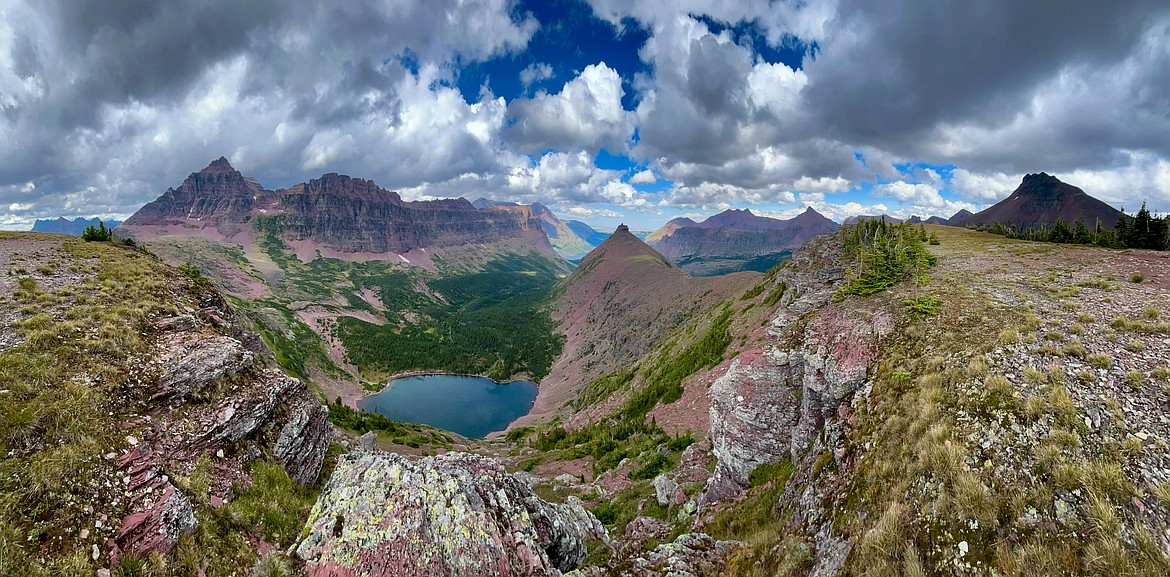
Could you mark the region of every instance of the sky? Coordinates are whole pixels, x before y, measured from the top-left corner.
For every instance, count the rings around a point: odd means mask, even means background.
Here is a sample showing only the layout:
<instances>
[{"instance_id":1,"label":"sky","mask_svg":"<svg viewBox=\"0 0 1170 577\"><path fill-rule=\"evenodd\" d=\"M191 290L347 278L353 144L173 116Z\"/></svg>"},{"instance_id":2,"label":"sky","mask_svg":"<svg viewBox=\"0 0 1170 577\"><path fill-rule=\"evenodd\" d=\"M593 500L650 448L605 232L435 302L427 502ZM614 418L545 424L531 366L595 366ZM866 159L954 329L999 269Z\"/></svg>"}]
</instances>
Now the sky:
<instances>
[{"instance_id":1,"label":"sky","mask_svg":"<svg viewBox=\"0 0 1170 577\"><path fill-rule=\"evenodd\" d=\"M677 216L701 217L734 207L786 219L810 207L838 221L855 214L948 216L964 208L975 211L1006 197L1027 173L1046 171L1119 208L1170 211L1170 4L1162 0L1046 0L925 3L887 0L385 0L374 2L135 0L0 0L0 228L28 229L36 218L91 216L123 218L221 155L272 190L332 172L367 178L410 199L459 197L546 204L564 219L580 219L604 230L621 222L648 231Z\"/></svg>"}]
</instances>

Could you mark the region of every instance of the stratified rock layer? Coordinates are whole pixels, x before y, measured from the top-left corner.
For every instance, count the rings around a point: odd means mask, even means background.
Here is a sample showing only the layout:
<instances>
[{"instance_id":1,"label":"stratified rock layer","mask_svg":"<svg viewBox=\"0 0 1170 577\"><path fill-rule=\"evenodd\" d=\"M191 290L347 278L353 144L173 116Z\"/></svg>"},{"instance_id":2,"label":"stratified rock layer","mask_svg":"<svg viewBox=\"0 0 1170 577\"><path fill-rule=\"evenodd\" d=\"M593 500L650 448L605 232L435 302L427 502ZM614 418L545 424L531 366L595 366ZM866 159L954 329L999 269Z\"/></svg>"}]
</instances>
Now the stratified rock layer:
<instances>
[{"instance_id":1,"label":"stratified rock layer","mask_svg":"<svg viewBox=\"0 0 1170 577\"><path fill-rule=\"evenodd\" d=\"M421 576L545 576L573 569L585 559L588 540L609 540L603 526L573 497L565 504L547 503L535 495L527 484L508 473L493 459L459 453L454 453L412 461L398 455L376 451L360 451L343 456L312 511L304 537L294 551L305 563L309 577L334 577L368 575Z\"/></svg>"},{"instance_id":2,"label":"stratified rock layer","mask_svg":"<svg viewBox=\"0 0 1170 577\"><path fill-rule=\"evenodd\" d=\"M239 338L202 332L192 316L186 315L156 322L161 331L151 365L158 375L151 386L152 414L126 424L131 450L119 459L127 510L109 544L112 563L127 556L143 558L155 553L165 554L173 548L182 534L198 526L191 500L171 481L171 475L190 475L200 458L210 459L210 496L214 504L232 500L236 488L250 483L245 464L269 449L293 480L305 486L318 480L331 432L327 410L302 382L276 370L256 367L257 353L246 349ZM228 308L214 308L202 311L200 316L231 317Z\"/></svg>"}]
</instances>

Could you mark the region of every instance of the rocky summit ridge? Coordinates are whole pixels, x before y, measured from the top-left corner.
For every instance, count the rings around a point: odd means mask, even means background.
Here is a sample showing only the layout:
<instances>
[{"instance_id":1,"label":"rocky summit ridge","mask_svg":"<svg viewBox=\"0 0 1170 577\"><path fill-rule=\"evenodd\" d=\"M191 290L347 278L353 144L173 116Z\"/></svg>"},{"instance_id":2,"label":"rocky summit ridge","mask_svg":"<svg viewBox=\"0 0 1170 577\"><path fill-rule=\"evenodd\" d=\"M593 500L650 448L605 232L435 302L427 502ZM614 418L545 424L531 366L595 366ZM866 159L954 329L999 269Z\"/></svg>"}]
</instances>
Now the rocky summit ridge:
<instances>
[{"instance_id":1,"label":"rocky summit ridge","mask_svg":"<svg viewBox=\"0 0 1170 577\"><path fill-rule=\"evenodd\" d=\"M275 226L278 235L309 260L318 252L342 258L395 258L415 250L494 243L505 240L519 241L552 256L552 249L542 229L541 220L529 207L499 206L482 211L464 199L405 202L397 193L383 189L372 181L331 173L285 189L267 190L255 179L242 175L222 156L200 171L190 174L178 188L168 188L159 198L143 206L119 228L119 234L140 240L169 235L196 236L248 246L258 243L256 227L269 223Z\"/></svg>"}]
</instances>

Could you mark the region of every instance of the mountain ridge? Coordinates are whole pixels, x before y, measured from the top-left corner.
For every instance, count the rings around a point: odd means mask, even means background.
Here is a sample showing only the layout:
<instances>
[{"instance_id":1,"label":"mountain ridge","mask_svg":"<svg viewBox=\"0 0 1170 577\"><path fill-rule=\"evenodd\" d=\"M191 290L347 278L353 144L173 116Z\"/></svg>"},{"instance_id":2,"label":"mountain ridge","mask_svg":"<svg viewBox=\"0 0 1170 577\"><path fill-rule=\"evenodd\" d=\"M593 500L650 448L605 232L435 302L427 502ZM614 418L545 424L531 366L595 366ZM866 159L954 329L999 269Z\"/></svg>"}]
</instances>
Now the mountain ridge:
<instances>
[{"instance_id":1,"label":"mountain ridge","mask_svg":"<svg viewBox=\"0 0 1170 577\"><path fill-rule=\"evenodd\" d=\"M301 261L311 261L317 254L333 257L412 261L402 255L425 249L517 241L551 257L554 253L537 216L527 207L495 207L482 211L464 198L406 202L395 192L384 189L371 180L330 173L283 189L269 190L232 167L225 157L218 158L201 171L191 173L178 188L169 188L153 202L147 203L118 228L119 234L141 240L162 236L198 236L252 247L256 245L255 225L280 220L278 234L293 247Z\"/></svg>"},{"instance_id":2,"label":"mountain ridge","mask_svg":"<svg viewBox=\"0 0 1170 577\"><path fill-rule=\"evenodd\" d=\"M745 270L765 270L781 261L794 250L815 236L835 231L839 226L810 207L791 219L783 220L755 215L749 209L729 209L697 223L688 218L674 219L647 237L648 243L665 256L690 273L708 275Z\"/></svg>"}]
</instances>

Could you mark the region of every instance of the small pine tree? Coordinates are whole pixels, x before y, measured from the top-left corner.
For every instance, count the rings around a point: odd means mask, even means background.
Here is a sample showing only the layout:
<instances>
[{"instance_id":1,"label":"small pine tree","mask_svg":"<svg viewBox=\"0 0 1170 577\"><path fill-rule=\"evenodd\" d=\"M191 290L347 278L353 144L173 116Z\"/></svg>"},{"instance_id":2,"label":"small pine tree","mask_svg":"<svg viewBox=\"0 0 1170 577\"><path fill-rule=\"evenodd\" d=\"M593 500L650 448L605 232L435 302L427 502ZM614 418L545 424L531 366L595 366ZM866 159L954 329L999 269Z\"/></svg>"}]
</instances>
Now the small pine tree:
<instances>
[{"instance_id":1,"label":"small pine tree","mask_svg":"<svg viewBox=\"0 0 1170 577\"><path fill-rule=\"evenodd\" d=\"M83 232L82 237L85 241L109 241L112 237L112 230L105 227L104 222L99 219L98 226L97 228L90 224Z\"/></svg>"}]
</instances>

